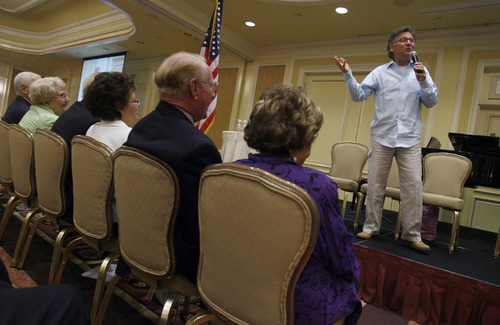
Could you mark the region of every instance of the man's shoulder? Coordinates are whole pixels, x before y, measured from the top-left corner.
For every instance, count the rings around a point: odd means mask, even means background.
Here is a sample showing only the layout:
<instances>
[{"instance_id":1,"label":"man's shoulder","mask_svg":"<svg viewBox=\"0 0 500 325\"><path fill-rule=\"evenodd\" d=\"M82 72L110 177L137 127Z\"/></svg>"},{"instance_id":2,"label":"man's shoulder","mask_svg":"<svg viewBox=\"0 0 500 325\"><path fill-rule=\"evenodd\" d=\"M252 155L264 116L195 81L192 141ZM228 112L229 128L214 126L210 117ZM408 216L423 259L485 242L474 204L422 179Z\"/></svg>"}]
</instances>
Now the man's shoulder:
<instances>
[{"instance_id":1,"label":"man's shoulder","mask_svg":"<svg viewBox=\"0 0 500 325\"><path fill-rule=\"evenodd\" d=\"M380 65L376 67L373 71L377 71L380 72L384 71L388 69L394 64L395 64L394 61L391 61Z\"/></svg>"},{"instance_id":2,"label":"man's shoulder","mask_svg":"<svg viewBox=\"0 0 500 325\"><path fill-rule=\"evenodd\" d=\"M162 117L149 114L135 125L132 129L125 145L144 150L172 164L177 165L186 159L190 160L195 156L199 158L199 154L211 156L218 156L218 149L209 137L199 130L192 124L181 119Z\"/></svg>"},{"instance_id":3,"label":"man's shoulder","mask_svg":"<svg viewBox=\"0 0 500 325\"><path fill-rule=\"evenodd\" d=\"M11 104L11 106L15 105L16 106L31 106L30 102L21 96L19 95L17 95L15 99Z\"/></svg>"},{"instance_id":4,"label":"man's shoulder","mask_svg":"<svg viewBox=\"0 0 500 325\"><path fill-rule=\"evenodd\" d=\"M75 102L74 104L59 116L53 125L51 130L60 135L66 138L69 143L73 136L79 134L84 135L89 127L99 121L99 119L95 117L87 110L82 102Z\"/></svg>"},{"instance_id":5,"label":"man's shoulder","mask_svg":"<svg viewBox=\"0 0 500 325\"><path fill-rule=\"evenodd\" d=\"M18 123L21 119L29 110L31 105L27 100L22 97L18 95L15 99L8 107L2 119L3 120L9 123Z\"/></svg>"},{"instance_id":6,"label":"man's shoulder","mask_svg":"<svg viewBox=\"0 0 500 325\"><path fill-rule=\"evenodd\" d=\"M87 120L95 120L96 122L100 119L93 117L93 116L86 108L84 103L77 101L72 105L64 112L60 115L59 120L63 121L67 119L79 119L81 118Z\"/></svg>"}]
</instances>

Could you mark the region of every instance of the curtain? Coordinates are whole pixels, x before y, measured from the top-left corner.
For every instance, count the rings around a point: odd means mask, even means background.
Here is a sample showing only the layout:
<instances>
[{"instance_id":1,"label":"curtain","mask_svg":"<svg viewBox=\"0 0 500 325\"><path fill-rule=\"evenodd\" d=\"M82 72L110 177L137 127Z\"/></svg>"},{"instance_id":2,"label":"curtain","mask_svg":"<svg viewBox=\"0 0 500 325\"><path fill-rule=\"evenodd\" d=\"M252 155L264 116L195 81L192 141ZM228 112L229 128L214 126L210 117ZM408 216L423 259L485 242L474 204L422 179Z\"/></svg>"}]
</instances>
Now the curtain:
<instances>
[{"instance_id":1,"label":"curtain","mask_svg":"<svg viewBox=\"0 0 500 325\"><path fill-rule=\"evenodd\" d=\"M399 313L406 319L429 325L465 324L476 325L500 325L500 287L443 270L366 247L356 245L356 254L361 268L359 296L362 300L379 307L386 306Z\"/></svg>"}]
</instances>

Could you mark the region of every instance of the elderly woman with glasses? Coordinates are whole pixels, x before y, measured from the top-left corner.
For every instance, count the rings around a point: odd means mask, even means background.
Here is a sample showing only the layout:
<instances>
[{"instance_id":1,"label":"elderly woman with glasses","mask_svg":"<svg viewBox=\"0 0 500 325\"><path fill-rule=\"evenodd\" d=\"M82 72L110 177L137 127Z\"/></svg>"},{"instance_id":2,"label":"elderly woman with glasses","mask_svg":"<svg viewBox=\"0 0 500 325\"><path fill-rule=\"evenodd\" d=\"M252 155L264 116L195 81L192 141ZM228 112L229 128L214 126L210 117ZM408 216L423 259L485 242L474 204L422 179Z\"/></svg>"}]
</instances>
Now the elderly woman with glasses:
<instances>
[{"instance_id":1,"label":"elderly woman with glasses","mask_svg":"<svg viewBox=\"0 0 500 325\"><path fill-rule=\"evenodd\" d=\"M46 77L37 80L31 83L29 89L29 97L32 104L29 111L25 114L19 123L19 125L25 128L29 131L34 134L37 128L51 129L52 126L61 114L68 108L69 98L67 92L67 86L61 78L57 77Z\"/></svg>"},{"instance_id":2,"label":"elderly woman with glasses","mask_svg":"<svg viewBox=\"0 0 500 325\"><path fill-rule=\"evenodd\" d=\"M85 94L86 107L93 115L101 120L90 127L85 134L107 145L114 151L120 147L127 139L131 129L135 122L139 119L138 110L140 106L140 102L135 98L135 87L133 78L130 75L118 72L104 72L98 74L88 88Z\"/></svg>"},{"instance_id":3,"label":"elderly woman with glasses","mask_svg":"<svg viewBox=\"0 0 500 325\"><path fill-rule=\"evenodd\" d=\"M323 123L323 116L321 111L303 89L294 86L276 85L264 92L253 108L247 125L244 130L244 137L249 146L259 151L259 154L249 154L248 159L239 160L238 163L263 169L304 188L316 202L320 216L320 227L317 241L310 258L303 270L296 285L294 300L295 324L357 324L361 311L361 302L357 294L356 283L359 276L359 267L355 256L353 238L344 225L338 204L337 184L322 172L303 166L311 151L311 146Z\"/></svg>"}]
</instances>

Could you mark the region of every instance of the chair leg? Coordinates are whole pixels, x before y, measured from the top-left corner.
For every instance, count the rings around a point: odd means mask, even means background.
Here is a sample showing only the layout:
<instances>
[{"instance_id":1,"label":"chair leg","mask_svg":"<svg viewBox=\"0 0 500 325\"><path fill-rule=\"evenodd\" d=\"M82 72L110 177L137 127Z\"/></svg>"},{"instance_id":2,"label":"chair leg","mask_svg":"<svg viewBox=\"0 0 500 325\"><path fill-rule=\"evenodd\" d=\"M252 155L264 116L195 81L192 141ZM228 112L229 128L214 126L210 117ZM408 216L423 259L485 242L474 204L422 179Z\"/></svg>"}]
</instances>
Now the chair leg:
<instances>
[{"instance_id":1,"label":"chair leg","mask_svg":"<svg viewBox=\"0 0 500 325\"><path fill-rule=\"evenodd\" d=\"M117 253L109 253L107 257L103 261L100 267L97 279L96 284L93 301L91 309L91 313L90 315L92 320L96 319L104 296L105 290L107 273L112 263L120 255Z\"/></svg>"},{"instance_id":2,"label":"chair leg","mask_svg":"<svg viewBox=\"0 0 500 325\"><path fill-rule=\"evenodd\" d=\"M60 283L62 276L64 270L68 260L69 260L69 256L71 252L74 247L83 243L83 240L80 236L72 241L64 248L64 252L57 266L57 270L55 273L51 268L49 275L49 284L56 284ZM50 278L50 274L54 276L54 278ZM55 264L54 267L56 267ZM52 264L51 267L52 269Z\"/></svg>"},{"instance_id":3,"label":"chair leg","mask_svg":"<svg viewBox=\"0 0 500 325\"><path fill-rule=\"evenodd\" d=\"M36 230L41 222L48 219L49 217L45 215L43 215L33 222L31 226L22 251L17 267L17 269L23 269L24 263L31 244L33 238L35 234Z\"/></svg>"},{"instance_id":4,"label":"chair leg","mask_svg":"<svg viewBox=\"0 0 500 325\"><path fill-rule=\"evenodd\" d=\"M344 219L347 203L347 193L348 192L344 191L344 196L343 201L341 214L343 219Z\"/></svg>"},{"instance_id":5,"label":"chair leg","mask_svg":"<svg viewBox=\"0 0 500 325\"><path fill-rule=\"evenodd\" d=\"M30 223L34 216L40 212L41 210L37 208L36 208L32 210L25 216L19 235L11 264L11 268L16 268L18 264L20 257L24 247L25 242L28 232Z\"/></svg>"},{"instance_id":6,"label":"chair leg","mask_svg":"<svg viewBox=\"0 0 500 325\"><path fill-rule=\"evenodd\" d=\"M401 203L399 204L398 217L395 232L395 236L394 234L395 240L397 240L399 239L399 237L401 226L402 219L401 212Z\"/></svg>"},{"instance_id":7,"label":"chair leg","mask_svg":"<svg viewBox=\"0 0 500 325\"><path fill-rule=\"evenodd\" d=\"M62 254L64 253L63 249L63 245L64 241L68 234L75 230L75 226L69 226L61 230L58 235L54 244L53 250L50 270L48 283L53 285L56 275L55 277L56 273L59 268L61 260Z\"/></svg>"},{"instance_id":8,"label":"chair leg","mask_svg":"<svg viewBox=\"0 0 500 325\"><path fill-rule=\"evenodd\" d=\"M13 213L15 209L21 202L21 201L17 195L13 195L9 200L6 205L3 216L2 221L0 228L0 240L2 239L7 226Z\"/></svg>"},{"instance_id":9,"label":"chair leg","mask_svg":"<svg viewBox=\"0 0 500 325\"><path fill-rule=\"evenodd\" d=\"M201 311L196 314L186 322L186 325L202 325L208 322L210 322L215 320L215 315L212 314L205 310Z\"/></svg>"},{"instance_id":10,"label":"chair leg","mask_svg":"<svg viewBox=\"0 0 500 325\"><path fill-rule=\"evenodd\" d=\"M355 219L353 227L356 230L358 226L359 222L360 213L365 200L366 194L367 193L361 193L359 198L358 200L358 204L357 206Z\"/></svg>"},{"instance_id":11,"label":"chair leg","mask_svg":"<svg viewBox=\"0 0 500 325\"><path fill-rule=\"evenodd\" d=\"M98 325L102 324L105 314L112 297L115 288L118 283L121 279L122 278L118 275L116 273L110 281L103 297L101 301L100 306L97 306L97 315L94 320L91 317L91 324L94 325Z\"/></svg>"},{"instance_id":12,"label":"chair leg","mask_svg":"<svg viewBox=\"0 0 500 325\"><path fill-rule=\"evenodd\" d=\"M449 247L449 254L453 253L455 248L458 244L458 240L459 220L459 216L460 216L458 211L453 211L453 217L452 230Z\"/></svg>"},{"instance_id":13,"label":"chair leg","mask_svg":"<svg viewBox=\"0 0 500 325\"><path fill-rule=\"evenodd\" d=\"M169 296L168 294L167 300L163 308L162 313L160 317L159 325L165 325L169 324L170 317L172 316L172 311L177 304L178 304L178 300L180 299L181 295L178 291L170 291ZM186 300L190 297L185 297L185 302Z\"/></svg>"},{"instance_id":14,"label":"chair leg","mask_svg":"<svg viewBox=\"0 0 500 325\"><path fill-rule=\"evenodd\" d=\"M500 226L499 228L499 232L498 232L496 244L494 252L494 257L496 260L499 256L500 252Z\"/></svg>"},{"instance_id":15,"label":"chair leg","mask_svg":"<svg viewBox=\"0 0 500 325\"><path fill-rule=\"evenodd\" d=\"M191 301L191 296L186 296L188 295L184 296L184 304L182 313L185 319L189 312L189 308Z\"/></svg>"}]
</instances>

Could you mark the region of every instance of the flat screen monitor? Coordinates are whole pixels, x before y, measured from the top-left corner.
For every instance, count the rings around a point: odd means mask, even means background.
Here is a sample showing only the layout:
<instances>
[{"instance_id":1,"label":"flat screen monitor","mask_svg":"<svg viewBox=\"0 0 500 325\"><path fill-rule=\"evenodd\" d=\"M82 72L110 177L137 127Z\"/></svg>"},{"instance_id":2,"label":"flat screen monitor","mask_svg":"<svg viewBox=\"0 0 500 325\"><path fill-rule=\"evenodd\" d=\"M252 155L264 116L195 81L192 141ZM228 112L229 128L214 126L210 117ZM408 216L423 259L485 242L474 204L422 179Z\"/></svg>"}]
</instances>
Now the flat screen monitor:
<instances>
[{"instance_id":1,"label":"flat screen monitor","mask_svg":"<svg viewBox=\"0 0 500 325\"><path fill-rule=\"evenodd\" d=\"M107 55L97 56L85 58L83 60L82 70L80 82L79 87L78 97L77 101L81 101L83 97L83 84L86 78L90 75L95 72L122 72L125 60L126 52Z\"/></svg>"}]
</instances>

